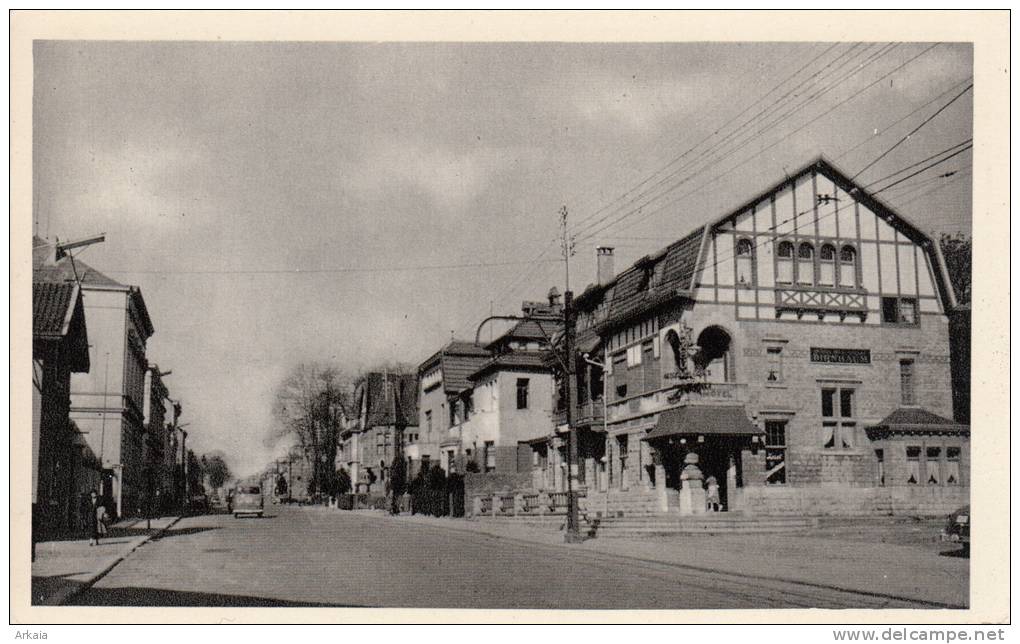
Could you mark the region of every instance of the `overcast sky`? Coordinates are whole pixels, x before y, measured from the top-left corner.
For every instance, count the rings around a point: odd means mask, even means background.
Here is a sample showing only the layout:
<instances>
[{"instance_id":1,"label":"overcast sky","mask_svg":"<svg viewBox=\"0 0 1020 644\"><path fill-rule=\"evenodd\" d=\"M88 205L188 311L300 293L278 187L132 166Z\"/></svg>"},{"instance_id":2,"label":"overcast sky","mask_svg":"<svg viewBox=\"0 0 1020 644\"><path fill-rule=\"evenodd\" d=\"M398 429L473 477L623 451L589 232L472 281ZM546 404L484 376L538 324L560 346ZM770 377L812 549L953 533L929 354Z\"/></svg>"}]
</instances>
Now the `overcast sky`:
<instances>
[{"instance_id":1,"label":"overcast sky","mask_svg":"<svg viewBox=\"0 0 1020 644\"><path fill-rule=\"evenodd\" d=\"M537 44L136 43L63 41L35 43L34 132L35 233L67 239L105 231L108 240L81 253L80 258L115 279L140 286L157 330L148 347L149 360L169 370L171 395L182 399L195 450L223 449L237 473L255 472L274 456L262 442L271 426L272 391L288 369L299 360L328 359L355 370L383 362L419 362L456 334L468 338L488 311L515 313L523 299L541 299L553 283L563 289L563 267L553 246L559 207L567 206L579 240L571 266L571 285L578 291L593 279L595 244L617 247L617 271L738 204L822 154L852 176L964 89L973 69L969 44L673 44L637 45ZM965 152L879 196L930 232L970 232L970 152ZM865 185L972 137L972 92L966 93L858 179Z\"/></svg>"}]
</instances>

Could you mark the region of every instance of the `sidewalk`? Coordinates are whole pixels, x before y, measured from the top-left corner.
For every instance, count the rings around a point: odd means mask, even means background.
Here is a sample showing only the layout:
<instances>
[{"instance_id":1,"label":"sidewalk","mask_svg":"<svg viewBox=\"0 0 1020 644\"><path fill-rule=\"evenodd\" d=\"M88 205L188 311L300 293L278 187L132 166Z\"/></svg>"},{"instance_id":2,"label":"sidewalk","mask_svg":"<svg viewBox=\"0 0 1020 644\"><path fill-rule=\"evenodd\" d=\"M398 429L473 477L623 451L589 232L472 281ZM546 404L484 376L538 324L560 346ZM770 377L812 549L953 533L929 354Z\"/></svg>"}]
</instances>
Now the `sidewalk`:
<instances>
[{"instance_id":1,"label":"sidewalk","mask_svg":"<svg viewBox=\"0 0 1020 644\"><path fill-rule=\"evenodd\" d=\"M177 522L180 516L152 518L151 529L146 529L146 519L126 519L111 526L110 534L100 540L99 546L89 546L89 539L38 542L36 546L36 558L32 565L32 605L61 605L78 593L92 585L133 551Z\"/></svg>"},{"instance_id":2,"label":"sidewalk","mask_svg":"<svg viewBox=\"0 0 1020 644\"><path fill-rule=\"evenodd\" d=\"M380 511L362 511L357 514L383 520L400 521L553 546L567 547L658 563L761 579L789 581L827 588L962 607L969 605L969 559L941 553L933 548L851 540L818 531L794 534L701 535L666 537L591 539L577 545L565 546L563 531L487 521L413 515L392 516ZM952 551L954 547L947 545L945 551Z\"/></svg>"}]
</instances>

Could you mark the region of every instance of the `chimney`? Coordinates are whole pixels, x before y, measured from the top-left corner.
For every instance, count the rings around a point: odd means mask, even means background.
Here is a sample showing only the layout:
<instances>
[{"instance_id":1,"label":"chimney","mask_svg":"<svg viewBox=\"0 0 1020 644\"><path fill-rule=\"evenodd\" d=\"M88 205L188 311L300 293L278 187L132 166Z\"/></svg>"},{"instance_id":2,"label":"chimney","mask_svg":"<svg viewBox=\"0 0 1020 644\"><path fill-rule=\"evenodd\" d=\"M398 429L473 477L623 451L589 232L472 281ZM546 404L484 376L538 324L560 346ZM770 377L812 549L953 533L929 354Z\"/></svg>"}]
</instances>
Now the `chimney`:
<instances>
[{"instance_id":1,"label":"chimney","mask_svg":"<svg viewBox=\"0 0 1020 644\"><path fill-rule=\"evenodd\" d=\"M610 282L615 278L614 263L614 247L600 246L596 247L597 265L597 283L601 286Z\"/></svg>"}]
</instances>

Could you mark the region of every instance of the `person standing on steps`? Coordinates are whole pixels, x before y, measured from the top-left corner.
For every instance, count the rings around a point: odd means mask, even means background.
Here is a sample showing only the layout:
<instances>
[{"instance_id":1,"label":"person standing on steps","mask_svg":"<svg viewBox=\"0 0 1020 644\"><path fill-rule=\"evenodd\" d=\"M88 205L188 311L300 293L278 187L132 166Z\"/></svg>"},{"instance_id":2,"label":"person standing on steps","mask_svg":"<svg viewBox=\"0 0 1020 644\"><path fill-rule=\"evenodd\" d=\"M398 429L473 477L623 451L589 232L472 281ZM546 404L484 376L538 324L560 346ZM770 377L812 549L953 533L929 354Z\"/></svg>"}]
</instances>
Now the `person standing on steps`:
<instances>
[{"instance_id":1,"label":"person standing on steps","mask_svg":"<svg viewBox=\"0 0 1020 644\"><path fill-rule=\"evenodd\" d=\"M720 498L720 489L717 479L713 476L709 476L706 480L707 493L706 498L707 509L713 512L719 512L721 503Z\"/></svg>"}]
</instances>

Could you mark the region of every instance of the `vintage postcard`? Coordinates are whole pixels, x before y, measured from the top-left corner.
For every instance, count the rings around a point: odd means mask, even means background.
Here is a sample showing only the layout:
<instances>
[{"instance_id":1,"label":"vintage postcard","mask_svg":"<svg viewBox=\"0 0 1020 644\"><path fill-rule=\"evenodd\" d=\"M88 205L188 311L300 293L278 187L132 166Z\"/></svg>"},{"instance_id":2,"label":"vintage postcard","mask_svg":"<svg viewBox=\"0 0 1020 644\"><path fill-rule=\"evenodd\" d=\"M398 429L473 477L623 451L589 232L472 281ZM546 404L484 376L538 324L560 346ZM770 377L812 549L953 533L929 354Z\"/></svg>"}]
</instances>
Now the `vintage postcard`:
<instances>
[{"instance_id":1,"label":"vintage postcard","mask_svg":"<svg viewBox=\"0 0 1020 644\"><path fill-rule=\"evenodd\" d=\"M1005 324L1008 247L1008 143L1009 15L1005 12L326 13L16 12L12 16L12 306L14 421L11 428L12 620L18 623L89 622L329 622L508 621L564 621L973 623L1008 621L1008 334Z\"/></svg>"}]
</instances>

